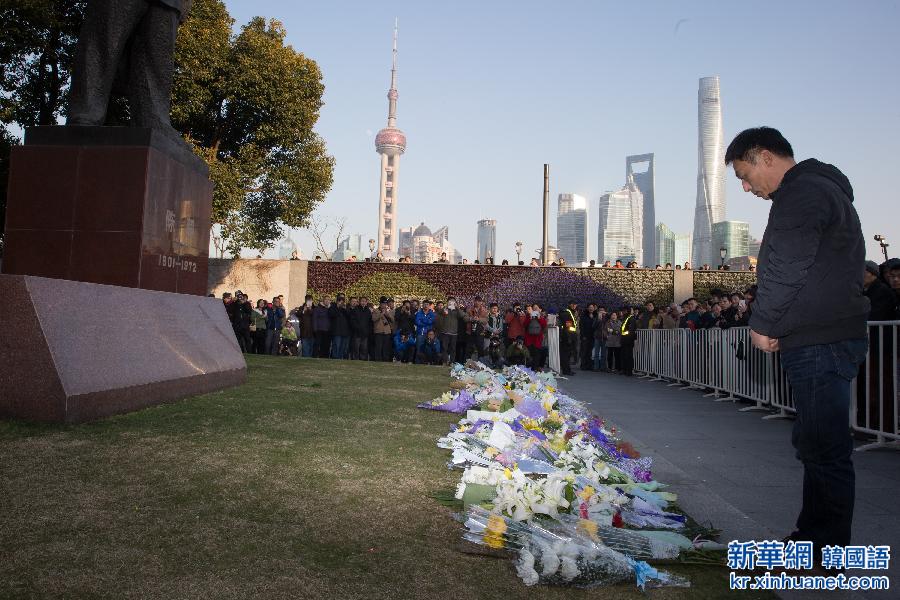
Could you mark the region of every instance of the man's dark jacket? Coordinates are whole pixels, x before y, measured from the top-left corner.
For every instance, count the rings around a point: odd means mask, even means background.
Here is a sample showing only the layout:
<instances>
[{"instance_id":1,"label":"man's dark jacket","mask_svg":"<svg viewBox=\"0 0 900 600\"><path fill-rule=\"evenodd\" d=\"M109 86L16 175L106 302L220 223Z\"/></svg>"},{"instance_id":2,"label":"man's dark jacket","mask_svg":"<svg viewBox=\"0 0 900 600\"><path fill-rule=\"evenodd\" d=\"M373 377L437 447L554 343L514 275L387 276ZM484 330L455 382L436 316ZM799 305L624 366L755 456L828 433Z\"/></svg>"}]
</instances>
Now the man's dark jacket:
<instances>
[{"instance_id":1,"label":"man's dark jacket","mask_svg":"<svg viewBox=\"0 0 900 600\"><path fill-rule=\"evenodd\" d=\"M843 340L865 338L869 301L863 294L863 275L865 256L865 244L858 216L853 204L853 192L849 180L835 167L811 158L797 164L786 173L779 188L771 194L772 204L758 259L758 291L749 325L755 332L778 339L782 350L811 345L831 343Z\"/></svg>"},{"instance_id":2,"label":"man's dark jacket","mask_svg":"<svg viewBox=\"0 0 900 600\"><path fill-rule=\"evenodd\" d=\"M369 309L361 305L358 305L350 310L350 314L352 334L357 337L367 337L370 333L372 321L372 315Z\"/></svg>"},{"instance_id":3,"label":"man's dark jacket","mask_svg":"<svg viewBox=\"0 0 900 600\"><path fill-rule=\"evenodd\" d=\"M894 320L898 318L897 297L889 286L879 279L876 279L865 291L864 293L871 303L871 310L868 319L871 321L881 321Z\"/></svg>"},{"instance_id":4,"label":"man's dark jacket","mask_svg":"<svg viewBox=\"0 0 900 600\"><path fill-rule=\"evenodd\" d=\"M330 333L335 336L350 336L351 332L350 317L349 310L345 307L339 306L335 303L330 306L328 310L328 314L330 321Z\"/></svg>"}]
</instances>

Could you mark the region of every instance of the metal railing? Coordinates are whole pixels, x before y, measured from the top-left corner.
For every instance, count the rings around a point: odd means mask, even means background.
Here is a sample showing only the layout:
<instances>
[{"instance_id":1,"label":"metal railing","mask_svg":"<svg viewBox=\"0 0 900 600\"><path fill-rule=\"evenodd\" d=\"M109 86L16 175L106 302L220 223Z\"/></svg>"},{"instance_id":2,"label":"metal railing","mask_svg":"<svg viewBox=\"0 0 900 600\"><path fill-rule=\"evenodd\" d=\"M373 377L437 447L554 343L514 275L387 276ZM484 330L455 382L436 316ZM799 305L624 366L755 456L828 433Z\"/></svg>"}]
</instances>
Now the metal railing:
<instances>
[{"instance_id":1,"label":"metal railing","mask_svg":"<svg viewBox=\"0 0 900 600\"><path fill-rule=\"evenodd\" d=\"M702 390L719 401L740 399L754 403L739 410L745 411L761 410L769 413L763 419L787 418L796 412L789 382L782 368L779 353L765 353L752 346L749 327L725 329L659 329L638 331L635 349L635 371L645 377L669 382L671 386ZM900 448L900 404L898 370L900 366L900 321L869 322L869 350L866 360L852 386L852 400L849 420L852 430L874 436L874 442L857 447L858 451L887 446Z\"/></svg>"}]
</instances>

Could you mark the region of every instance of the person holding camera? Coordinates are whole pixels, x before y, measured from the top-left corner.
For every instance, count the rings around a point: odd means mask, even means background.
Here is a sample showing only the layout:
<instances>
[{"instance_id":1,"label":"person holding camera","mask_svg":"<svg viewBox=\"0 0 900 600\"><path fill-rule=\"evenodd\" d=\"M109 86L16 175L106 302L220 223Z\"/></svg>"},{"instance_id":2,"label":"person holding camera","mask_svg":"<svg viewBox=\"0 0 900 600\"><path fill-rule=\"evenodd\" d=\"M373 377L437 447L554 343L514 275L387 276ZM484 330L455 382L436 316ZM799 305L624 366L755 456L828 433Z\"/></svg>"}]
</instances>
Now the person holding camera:
<instances>
[{"instance_id":1,"label":"person holding camera","mask_svg":"<svg viewBox=\"0 0 900 600\"><path fill-rule=\"evenodd\" d=\"M379 306L371 310L371 318L373 323L374 343L374 354L371 358L377 361L390 362L392 357L391 347L392 343L391 339L394 326L394 312L389 306L388 299L383 296L379 299Z\"/></svg>"},{"instance_id":2,"label":"person holding camera","mask_svg":"<svg viewBox=\"0 0 900 600\"><path fill-rule=\"evenodd\" d=\"M531 361L531 356L529 350L525 345L523 336L519 336L506 348L505 356L506 364L511 365L528 365Z\"/></svg>"},{"instance_id":3,"label":"person holding camera","mask_svg":"<svg viewBox=\"0 0 900 600\"><path fill-rule=\"evenodd\" d=\"M519 302L514 302L512 310L506 312L505 318L506 328L506 337L508 341L508 345L512 344L517 338L522 337L524 340L525 328L529 320L527 315Z\"/></svg>"}]
</instances>

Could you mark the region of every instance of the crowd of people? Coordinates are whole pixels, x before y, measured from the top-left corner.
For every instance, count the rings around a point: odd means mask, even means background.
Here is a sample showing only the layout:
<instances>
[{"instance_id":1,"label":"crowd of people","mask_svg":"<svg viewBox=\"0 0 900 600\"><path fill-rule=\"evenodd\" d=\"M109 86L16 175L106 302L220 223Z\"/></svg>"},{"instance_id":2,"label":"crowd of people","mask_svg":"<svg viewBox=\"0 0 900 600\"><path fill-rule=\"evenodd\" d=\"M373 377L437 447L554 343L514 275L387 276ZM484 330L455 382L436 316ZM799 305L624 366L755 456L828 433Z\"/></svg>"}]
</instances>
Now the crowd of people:
<instances>
[{"instance_id":1,"label":"crowd of people","mask_svg":"<svg viewBox=\"0 0 900 600\"><path fill-rule=\"evenodd\" d=\"M223 293L223 301L241 350L250 353L356 360L364 360L439 365L475 358L498 368L508 364L526 365L536 369L544 368L547 358L547 328L553 317L537 304L522 305L517 303L501 312L498 303L488 303L477 296L469 307L451 297L447 301L407 300L395 303L394 298L382 297L375 303L364 297L326 296L317 301L309 294L301 306L289 311L284 308L282 295L269 301L258 300L254 307L243 291Z\"/></svg>"},{"instance_id":2,"label":"crowd of people","mask_svg":"<svg viewBox=\"0 0 900 600\"><path fill-rule=\"evenodd\" d=\"M613 372L628 376L633 373L635 333L639 329L702 329L739 327L748 325L756 292L756 285L741 291L712 290L704 300L692 299L662 307L649 300L643 307L609 307L593 302L582 308L574 301L559 311L532 303L499 306L476 296L470 307L452 297L446 301L414 300L395 301L385 296L372 303L367 297L326 296L316 301L308 294L303 304L289 311L283 304L283 295L253 303L241 291L223 294L223 301L241 350L246 353L426 364L448 364L474 357L494 367L517 363L541 370L548 362L548 326L559 326L560 371L571 376L573 364L584 370ZM870 260L866 263L865 293L871 300L870 320L887 321L900 318L900 259L892 259L879 266Z\"/></svg>"}]
</instances>

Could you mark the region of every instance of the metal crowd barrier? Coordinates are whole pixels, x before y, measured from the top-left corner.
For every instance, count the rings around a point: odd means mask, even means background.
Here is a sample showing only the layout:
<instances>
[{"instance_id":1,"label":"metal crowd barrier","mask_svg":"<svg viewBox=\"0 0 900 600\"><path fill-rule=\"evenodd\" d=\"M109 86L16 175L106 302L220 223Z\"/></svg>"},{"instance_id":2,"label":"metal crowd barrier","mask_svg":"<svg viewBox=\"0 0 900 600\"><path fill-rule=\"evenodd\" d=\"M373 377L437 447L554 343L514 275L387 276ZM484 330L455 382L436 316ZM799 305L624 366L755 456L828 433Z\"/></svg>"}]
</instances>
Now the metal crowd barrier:
<instances>
[{"instance_id":1,"label":"metal crowd barrier","mask_svg":"<svg viewBox=\"0 0 900 600\"><path fill-rule=\"evenodd\" d=\"M668 381L669 385L705 391L717 401L742 399L754 403L739 410L745 411L761 410L769 413L763 419L784 418L796 413L789 382L781 366L779 353L765 353L752 346L749 327L725 329L659 329L638 331L635 349L635 372L658 381ZM861 377L854 378L851 409L849 417L851 429L875 437L875 442L858 447L858 451L887 446L900 448L900 380L897 373L900 368L900 321L869 322L869 350L865 363L860 370Z\"/></svg>"}]
</instances>

